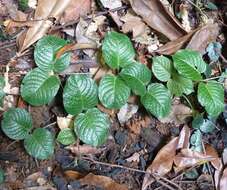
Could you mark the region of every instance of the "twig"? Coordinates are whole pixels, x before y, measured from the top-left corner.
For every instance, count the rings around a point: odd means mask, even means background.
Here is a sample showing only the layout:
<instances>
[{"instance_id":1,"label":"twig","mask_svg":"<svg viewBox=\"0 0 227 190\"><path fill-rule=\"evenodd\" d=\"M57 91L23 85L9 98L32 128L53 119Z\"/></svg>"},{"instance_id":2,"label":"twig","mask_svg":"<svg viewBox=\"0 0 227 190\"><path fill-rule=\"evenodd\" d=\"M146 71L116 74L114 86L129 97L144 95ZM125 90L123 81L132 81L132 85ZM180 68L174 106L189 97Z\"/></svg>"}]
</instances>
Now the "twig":
<instances>
[{"instance_id":1,"label":"twig","mask_svg":"<svg viewBox=\"0 0 227 190\"><path fill-rule=\"evenodd\" d=\"M44 128L46 128L54 126L54 125L58 123L56 122L52 122L54 123L51 123L43 127Z\"/></svg>"},{"instance_id":2,"label":"twig","mask_svg":"<svg viewBox=\"0 0 227 190\"><path fill-rule=\"evenodd\" d=\"M125 166L114 164L107 163L93 160L93 159L86 157L81 157L82 159L95 163L93 164L98 164L110 167L122 168L123 169L135 172L143 173L144 174L148 174L152 176L157 182L170 189L171 190L176 190L174 189L167 184L165 184L168 183L172 185L180 190L182 190L182 188L177 185L177 184L170 180L164 177L160 176L156 174L152 174L152 173L146 171L133 168ZM162 183L160 180L160 179L163 181ZM163 182L167 182L165 183Z\"/></svg>"}]
</instances>

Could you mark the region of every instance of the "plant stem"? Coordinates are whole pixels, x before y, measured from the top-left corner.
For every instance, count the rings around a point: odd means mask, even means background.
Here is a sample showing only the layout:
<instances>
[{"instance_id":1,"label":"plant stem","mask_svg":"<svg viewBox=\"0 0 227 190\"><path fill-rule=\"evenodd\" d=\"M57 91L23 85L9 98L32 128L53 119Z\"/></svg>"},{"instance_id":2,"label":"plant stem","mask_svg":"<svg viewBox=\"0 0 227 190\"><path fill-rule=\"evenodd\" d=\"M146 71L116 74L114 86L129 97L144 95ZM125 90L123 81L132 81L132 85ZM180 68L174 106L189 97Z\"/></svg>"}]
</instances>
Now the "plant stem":
<instances>
[{"instance_id":1,"label":"plant stem","mask_svg":"<svg viewBox=\"0 0 227 190\"><path fill-rule=\"evenodd\" d=\"M192 105L188 98L184 95L182 97L185 99L191 108L192 110L192 115L195 111L195 110Z\"/></svg>"}]
</instances>

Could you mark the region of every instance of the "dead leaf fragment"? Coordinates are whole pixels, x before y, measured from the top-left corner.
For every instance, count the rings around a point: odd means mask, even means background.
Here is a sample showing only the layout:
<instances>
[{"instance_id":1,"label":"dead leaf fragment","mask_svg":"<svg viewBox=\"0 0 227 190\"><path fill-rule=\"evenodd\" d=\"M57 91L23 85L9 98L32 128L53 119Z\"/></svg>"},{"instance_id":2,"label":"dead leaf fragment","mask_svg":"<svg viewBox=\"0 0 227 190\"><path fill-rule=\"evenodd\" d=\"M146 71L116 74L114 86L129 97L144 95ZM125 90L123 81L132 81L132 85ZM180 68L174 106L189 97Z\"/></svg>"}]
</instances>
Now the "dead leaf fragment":
<instances>
[{"instance_id":1,"label":"dead leaf fragment","mask_svg":"<svg viewBox=\"0 0 227 190\"><path fill-rule=\"evenodd\" d=\"M100 0L102 4L105 8L114 9L122 6L122 4L121 0Z\"/></svg>"},{"instance_id":2,"label":"dead leaf fragment","mask_svg":"<svg viewBox=\"0 0 227 190\"><path fill-rule=\"evenodd\" d=\"M82 178L83 177L85 176L81 173L77 171L71 170L66 170L68 171L64 171L64 175L65 175L67 179L72 180L77 180Z\"/></svg>"},{"instance_id":3,"label":"dead leaf fragment","mask_svg":"<svg viewBox=\"0 0 227 190\"><path fill-rule=\"evenodd\" d=\"M128 190L127 186L120 184L116 183L115 181L110 178L105 176L95 175L91 173L88 174L88 175L83 178L79 180L81 184L86 184L95 186L103 188L105 190Z\"/></svg>"},{"instance_id":4,"label":"dead leaf fragment","mask_svg":"<svg viewBox=\"0 0 227 190\"><path fill-rule=\"evenodd\" d=\"M67 128L71 127L73 124L73 116L71 115L66 116L68 117L57 117L57 122L58 126L61 130Z\"/></svg>"},{"instance_id":5,"label":"dead leaf fragment","mask_svg":"<svg viewBox=\"0 0 227 190\"><path fill-rule=\"evenodd\" d=\"M73 153L77 155L81 155L86 154L84 155L91 154L99 154L105 150L105 148L99 148L93 147L89 145L83 144L85 145L71 145L66 147L66 149L70 150Z\"/></svg>"},{"instance_id":6,"label":"dead leaf fragment","mask_svg":"<svg viewBox=\"0 0 227 190\"><path fill-rule=\"evenodd\" d=\"M178 143L178 137L176 137L173 139L160 150L156 156L152 163L147 169L146 171L151 173L159 175L159 176L163 176L169 172L172 168L173 162L174 162L174 158L176 154L176 151ZM148 174L146 174L143 180L142 189L143 190L145 190L148 186L154 182L153 178Z\"/></svg>"},{"instance_id":7,"label":"dead leaf fragment","mask_svg":"<svg viewBox=\"0 0 227 190\"><path fill-rule=\"evenodd\" d=\"M225 168L223 172L222 176L220 180L220 190L226 190L227 184L227 168Z\"/></svg>"},{"instance_id":8,"label":"dead leaf fragment","mask_svg":"<svg viewBox=\"0 0 227 190\"><path fill-rule=\"evenodd\" d=\"M190 138L191 133L190 129L186 124L182 129L179 136L178 142L177 149L189 148L190 144L189 140Z\"/></svg>"},{"instance_id":9,"label":"dead leaf fragment","mask_svg":"<svg viewBox=\"0 0 227 190\"><path fill-rule=\"evenodd\" d=\"M174 102L176 103L172 103L174 104L172 105L170 114L166 117L161 119L158 119L163 123L173 123L178 126L182 124L186 123L185 119L192 115L192 110L188 107L183 104L182 104L178 102Z\"/></svg>"},{"instance_id":10,"label":"dead leaf fragment","mask_svg":"<svg viewBox=\"0 0 227 190\"><path fill-rule=\"evenodd\" d=\"M118 121L119 119L120 124L123 124L129 120L136 112L137 114L138 108L138 106L137 105L129 104L125 104L119 111L117 115L118 117Z\"/></svg>"},{"instance_id":11,"label":"dead leaf fragment","mask_svg":"<svg viewBox=\"0 0 227 190\"><path fill-rule=\"evenodd\" d=\"M177 20L165 7L159 0L130 0L130 3L134 11L143 18L144 21L152 28L161 33L171 40L174 40L186 34L186 32L181 25Z\"/></svg>"},{"instance_id":12,"label":"dead leaf fragment","mask_svg":"<svg viewBox=\"0 0 227 190\"><path fill-rule=\"evenodd\" d=\"M48 0L50 1L42 0L38 0L38 5L35 12L34 19L36 22L33 26L23 32L17 39L17 41L19 46L19 50L20 54L22 52L34 43L45 35L53 24L53 23L50 18L54 18L58 20L71 1L72 0Z\"/></svg>"},{"instance_id":13,"label":"dead leaf fragment","mask_svg":"<svg viewBox=\"0 0 227 190\"><path fill-rule=\"evenodd\" d=\"M210 145L209 144L205 144L205 150L207 155L212 156L215 158L215 159L211 161L212 166L217 170L221 170L222 168L223 167L221 158L219 158L217 151Z\"/></svg>"},{"instance_id":14,"label":"dead leaf fragment","mask_svg":"<svg viewBox=\"0 0 227 190\"><path fill-rule=\"evenodd\" d=\"M60 20L60 23L64 24L65 23L79 19L80 16L84 16L88 14L90 12L91 6L91 0L71 0L70 4L64 12Z\"/></svg>"},{"instance_id":15,"label":"dead leaf fragment","mask_svg":"<svg viewBox=\"0 0 227 190\"><path fill-rule=\"evenodd\" d=\"M177 172L183 169L197 165L199 165L205 163L209 161L215 160L216 159L212 156L208 155L198 152L194 151L190 149L182 149L181 152L176 155L174 159L174 164L176 165L176 169L175 169Z\"/></svg>"},{"instance_id":16,"label":"dead leaf fragment","mask_svg":"<svg viewBox=\"0 0 227 190\"><path fill-rule=\"evenodd\" d=\"M206 51L206 47L207 49L208 44L214 41L216 41L217 37L219 33L219 27L217 23L215 24L208 24L203 27L195 33L189 43L186 48L189 49L196 50L194 51L198 51L203 55Z\"/></svg>"}]
</instances>

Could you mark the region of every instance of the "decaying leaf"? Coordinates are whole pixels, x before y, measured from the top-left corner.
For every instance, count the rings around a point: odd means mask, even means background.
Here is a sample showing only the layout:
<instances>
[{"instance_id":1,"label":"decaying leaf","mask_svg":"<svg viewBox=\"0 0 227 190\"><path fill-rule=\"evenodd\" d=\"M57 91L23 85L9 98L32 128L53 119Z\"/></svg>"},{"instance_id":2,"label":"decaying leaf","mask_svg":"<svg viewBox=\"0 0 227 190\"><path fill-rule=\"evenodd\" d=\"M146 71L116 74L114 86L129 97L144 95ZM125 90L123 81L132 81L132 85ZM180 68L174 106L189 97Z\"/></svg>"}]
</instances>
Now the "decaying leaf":
<instances>
[{"instance_id":1,"label":"decaying leaf","mask_svg":"<svg viewBox=\"0 0 227 190\"><path fill-rule=\"evenodd\" d=\"M122 6L122 4L121 0L100 0L102 4L105 8L114 9Z\"/></svg>"},{"instance_id":2,"label":"decaying leaf","mask_svg":"<svg viewBox=\"0 0 227 190\"><path fill-rule=\"evenodd\" d=\"M227 168L225 168L223 172L222 176L220 180L220 190L226 190L227 184Z\"/></svg>"},{"instance_id":3,"label":"decaying leaf","mask_svg":"<svg viewBox=\"0 0 227 190\"><path fill-rule=\"evenodd\" d=\"M206 154L214 157L215 159L211 161L212 166L217 170L221 170L223 166L221 158L220 159L217 152L211 145L207 144L205 146Z\"/></svg>"},{"instance_id":4,"label":"decaying leaf","mask_svg":"<svg viewBox=\"0 0 227 190\"><path fill-rule=\"evenodd\" d=\"M148 172L162 176L168 173L172 168L173 163L176 152L177 147L178 143L178 137L176 137L173 139L159 151L152 163L147 169L146 171ZM148 174L146 174L143 180L142 189L143 190L147 189L148 186L154 182L154 179Z\"/></svg>"},{"instance_id":5,"label":"decaying leaf","mask_svg":"<svg viewBox=\"0 0 227 190\"><path fill-rule=\"evenodd\" d=\"M81 155L86 154L84 155L91 154L100 154L103 150L104 152L105 148L98 148L85 144L83 145L71 145L66 147L66 149L70 150L73 153L77 155Z\"/></svg>"},{"instance_id":6,"label":"decaying leaf","mask_svg":"<svg viewBox=\"0 0 227 190\"><path fill-rule=\"evenodd\" d=\"M163 5L159 0L130 0L130 3L134 11L143 18L143 19L150 27L163 34L168 38L171 40L174 40L186 34L186 32L182 27L181 25L169 11Z\"/></svg>"},{"instance_id":7,"label":"decaying leaf","mask_svg":"<svg viewBox=\"0 0 227 190\"><path fill-rule=\"evenodd\" d=\"M69 115L66 117L57 117L57 122L58 126L61 130L67 128L71 127L73 124L73 116Z\"/></svg>"},{"instance_id":8,"label":"decaying leaf","mask_svg":"<svg viewBox=\"0 0 227 190\"><path fill-rule=\"evenodd\" d=\"M80 16L84 16L88 14L90 12L91 6L91 0L71 0L70 4L64 12L60 20L60 23L64 24L65 23L79 19Z\"/></svg>"},{"instance_id":9,"label":"decaying leaf","mask_svg":"<svg viewBox=\"0 0 227 190\"><path fill-rule=\"evenodd\" d=\"M182 104L178 102L174 103L172 104L174 105L172 105L170 114L166 117L161 119L158 119L163 123L173 123L178 126L179 125L186 123L186 118L190 117L192 114L192 110L188 107L183 104Z\"/></svg>"},{"instance_id":10,"label":"decaying leaf","mask_svg":"<svg viewBox=\"0 0 227 190\"><path fill-rule=\"evenodd\" d=\"M127 14L119 19L125 23L122 26L122 31L125 33L132 32L133 36L133 38L134 38L140 35L145 32L146 25L145 24L140 17L136 16L129 12L127 12Z\"/></svg>"},{"instance_id":11,"label":"decaying leaf","mask_svg":"<svg viewBox=\"0 0 227 190\"><path fill-rule=\"evenodd\" d=\"M217 23L215 24L208 24L203 27L195 33L189 43L186 48L188 49L192 49L198 51L202 54L204 54L209 43L216 41L217 37L219 33L219 27Z\"/></svg>"},{"instance_id":12,"label":"decaying leaf","mask_svg":"<svg viewBox=\"0 0 227 190\"><path fill-rule=\"evenodd\" d=\"M174 53L180 49L189 41L190 41L191 37L192 37L196 30L195 31L191 31L191 32L175 40L169 42L162 46L157 50L154 52L156 52L163 55L170 55Z\"/></svg>"},{"instance_id":13,"label":"decaying leaf","mask_svg":"<svg viewBox=\"0 0 227 190\"><path fill-rule=\"evenodd\" d=\"M64 175L65 175L67 179L72 180L76 180L80 179L85 176L85 175L77 171L71 170L66 170L65 172L64 170Z\"/></svg>"},{"instance_id":14,"label":"decaying leaf","mask_svg":"<svg viewBox=\"0 0 227 190\"><path fill-rule=\"evenodd\" d=\"M189 127L186 125L182 128L182 129L179 135L177 149L189 148L190 143L189 139L190 139L191 132Z\"/></svg>"},{"instance_id":15,"label":"decaying leaf","mask_svg":"<svg viewBox=\"0 0 227 190\"><path fill-rule=\"evenodd\" d=\"M194 151L190 149L182 149L181 152L176 155L174 159L174 163L176 166L175 170L178 171L182 170L183 169L197 165L199 165L205 163L209 161L215 160L216 158L212 157L214 156L204 154L199 152Z\"/></svg>"},{"instance_id":16,"label":"decaying leaf","mask_svg":"<svg viewBox=\"0 0 227 190\"><path fill-rule=\"evenodd\" d=\"M133 115L134 114L138 111L138 107L137 105L129 104L125 104L120 110L117 115L118 117L119 122L122 124L123 124L129 120Z\"/></svg>"},{"instance_id":17,"label":"decaying leaf","mask_svg":"<svg viewBox=\"0 0 227 190\"><path fill-rule=\"evenodd\" d=\"M68 6L70 4L71 0L50 0L48 1L44 0L40 0L39 2L38 0L38 5L35 12L34 19L36 22L32 27L27 30L26 30L19 36L17 40L19 48L19 52L21 53L22 52L38 40L44 36L53 24L53 23L50 18L55 18L57 21Z\"/></svg>"},{"instance_id":18,"label":"decaying leaf","mask_svg":"<svg viewBox=\"0 0 227 190\"><path fill-rule=\"evenodd\" d=\"M88 174L88 175L83 178L79 180L81 184L93 185L94 186L102 188L104 190L128 190L127 186L120 184L116 183L115 181L110 178L105 176L95 175L91 173Z\"/></svg>"}]
</instances>

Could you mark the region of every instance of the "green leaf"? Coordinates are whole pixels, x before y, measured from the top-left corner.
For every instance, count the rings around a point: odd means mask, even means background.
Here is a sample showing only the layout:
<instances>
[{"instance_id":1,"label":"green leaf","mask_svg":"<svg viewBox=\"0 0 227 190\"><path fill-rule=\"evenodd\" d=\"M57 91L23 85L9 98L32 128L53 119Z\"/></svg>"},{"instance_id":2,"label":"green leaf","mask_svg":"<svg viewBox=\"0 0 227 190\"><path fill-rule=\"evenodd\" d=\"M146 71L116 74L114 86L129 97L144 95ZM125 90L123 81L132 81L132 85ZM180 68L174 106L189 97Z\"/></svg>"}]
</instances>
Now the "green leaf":
<instances>
[{"instance_id":1,"label":"green leaf","mask_svg":"<svg viewBox=\"0 0 227 190\"><path fill-rule=\"evenodd\" d=\"M120 67L122 68L131 63L133 60L135 56L135 52L131 42L129 38L125 35L120 33L114 32L108 32L108 33L105 37L104 41L103 42L102 49L103 57L107 65L113 69L119 69Z\"/></svg>"},{"instance_id":2,"label":"green leaf","mask_svg":"<svg viewBox=\"0 0 227 190\"><path fill-rule=\"evenodd\" d=\"M218 7L213 3L209 1L205 4L205 6L206 8L212 10L218 10Z\"/></svg>"},{"instance_id":3,"label":"green leaf","mask_svg":"<svg viewBox=\"0 0 227 190\"><path fill-rule=\"evenodd\" d=\"M92 108L97 105L98 101L98 88L95 82L88 75L76 74L78 75L73 75L69 77L66 84L64 88L63 96L63 100L64 106L68 114L74 115L78 114L84 110L86 110L90 108Z\"/></svg>"},{"instance_id":4,"label":"green leaf","mask_svg":"<svg viewBox=\"0 0 227 190\"><path fill-rule=\"evenodd\" d=\"M3 90L5 86L5 82L4 77L0 76L0 106L3 106L3 101L5 96L5 92Z\"/></svg>"},{"instance_id":5,"label":"green leaf","mask_svg":"<svg viewBox=\"0 0 227 190\"><path fill-rule=\"evenodd\" d=\"M132 90L136 95L144 95L146 91L146 85L150 82L151 78L151 73L149 69L143 64L137 62L133 62L133 63L129 65L122 69L120 76L125 82Z\"/></svg>"},{"instance_id":6,"label":"green leaf","mask_svg":"<svg viewBox=\"0 0 227 190\"><path fill-rule=\"evenodd\" d=\"M35 45L34 56L35 62L39 68L45 71L49 71L53 70L57 72L60 72L64 70L69 66L70 62L70 53L66 53L62 55L59 59L56 60L55 55L59 49L60 49L65 45L67 44L67 40L66 42L65 40L55 36L45 36L37 42L36 47Z\"/></svg>"},{"instance_id":7,"label":"green leaf","mask_svg":"<svg viewBox=\"0 0 227 190\"><path fill-rule=\"evenodd\" d=\"M24 11L29 8L28 4L28 0L19 0L18 5L19 9L23 11Z\"/></svg>"},{"instance_id":8,"label":"green leaf","mask_svg":"<svg viewBox=\"0 0 227 190\"><path fill-rule=\"evenodd\" d=\"M5 175L4 171L0 168L0 184L2 184L5 180Z\"/></svg>"},{"instance_id":9,"label":"green leaf","mask_svg":"<svg viewBox=\"0 0 227 190\"><path fill-rule=\"evenodd\" d=\"M54 98L57 93L60 86L60 80L58 76L52 75L39 69L40 68L35 68L35 69L29 72L24 78L22 82L21 88L21 92L22 98L30 104L36 106L43 105L48 103Z\"/></svg>"},{"instance_id":10,"label":"green leaf","mask_svg":"<svg viewBox=\"0 0 227 190\"><path fill-rule=\"evenodd\" d=\"M168 90L165 86L159 83L153 83L148 86L146 94L141 98L141 101L145 108L155 116L158 118L162 118L168 115L170 111L171 105L171 98L170 94Z\"/></svg>"},{"instance_id":11,"label":"green leaf","mask_svg":"<svg viewBox=\"0 0 227 190\"><path fill-rule=\"evenodd\" d=\"M206 50L211 61L215 62L219 60L217 59L219 59L222 47L221 43L219 42L211 42L206 49Z\"/></svg>"},{"instance_id":12,"label":"green leaf","mask_svg":"<svg viewBox=\"0 0 227 190\"><path fill-rule=\"evenodd\" d=\"M0 90L2 90L5 86L5 81L4 77L0 76Z\"/></svg>"},{"instance_id":13,"label":"green leaf","mask_svg":"<svg viewBox=\"0 0 227 190\"><path fill-rule=\"evenodd\" d=\"M212 130L214 130L216 126L215 125L211 120L207 119L205 119L201 116L197 116L197 117L193 119L192 123L192 127L196 129L200 129L201 131L205 133L210 133L214 131Z\"/></svg>"},{"instance_id":14,"label":"green leaf","mask_svg":"<svg viewBox=\"0 0 227 190\"><path fill-rule=\"evenodd\" d=\"M57 141L64 145L68 145L72 144L76 142L76 138L72 129L70 128L64 128L66 129L62 129L59 133L57 137Z\"/></svg>"},{"instance_id":15,"label":"green leaf","mask_svg":"<svg viewBox=\"0 0 227 190\"><path fill-rule=\"evenodd\" d=\"M223 86L215 81L210 81L206 83L200 82L198 88L198 100L201 105L205 107L205 109L209 115L214 117L219 115L220 113L224 111L224 90Z\"/></svg>"},{"instance_id":16,"label":"green leaf","mask_svg":"<svg viewBox=\"0 0 227 190\"><path fill-rule=\"evenodd\" d=\"M32 127L32 120L30 115L26 110L17 108L11 108L11 109L4 113L3 118L1 125L3 132L10 138L16 140L21 140L25 138L28 134L30 131Z\"/></svg>"},{"instance_id":17,"label":"green leaf","mask_svg":"<svg viewBox=\"0 0 227 190\"><path fill-rule=\"evenodd\" d=\"M202 79L202 77L200 73L202 73L206 71L206 64L203 60L202 57L199 52L194 51L185 49L186 50L181 50L176 53L176 54L171 57L173 57L174 65L178 72L185 77L190 79L193 80L197 81Z\"/></svg>"},{"instance_id":18,"label":"green leaf","mask_svg":"<svg viewBox=\"0 0 227 190\"><path fill-rule=\"evenodd\" d=\"M27 136L27 137L24 141L24 146L28 154L34 157L35 158L42 160L47 159L53 155L54 151L54 138L51 132L46 129L42 128L39 128L35 129L32 135Z\"/></svg>"},{"instance_id":19,"label":"green leaf","mask_svg":"<svg viewBox=\"0 0 227 190\"><path fill-rule=\"evenodd\" d=\"M122 80L118 77L111 75L107 75L103 77L100 82L98 92L99 90L99 98L101 102L106 108L113 109L118 109L125 105L130 95L130 88L125 84L123 80Z\"/></svg>"},{"instance_id":20,"label":"green leaf","mask_svg":"<svg viewBox=\"0 0 227 190\"><path fill-rule=\"evenodd\" d=\"M176 73L174 74L173 74L172 78L167 82L167 86L170 91L173 95L180 96L183 94L183 93L187 95L193 92L193 84L192 80L184 77Z\"/></svg>"},{"instance_id":21,"label":"green leaf","mask_svg":"<svg viewBox=\"0 0 227 190\"><path fill-rule=\"evenodd\" d=\"M169 80L171 76L171 63L170 59L166 58L168 57L162 56L158 56L153 58L152 70L154 74L157 79L163 82L165 82Z\"/></svg>"},{"instance_id":22,"label":"green leaf","mask_svg":"<svg viewBox=\"0 0 227 190\"><path fill-rule=\"evenodd\" d=\"M192 135L191 134L190 141L190 142L192 146L193 144L192 149L196 151L201 152L202 148L202 132L201 134L200 130L195 130Z\"/></svg>"},{"instance_id":23,"label":"green leaf","mask_svg":"<svg viewBox=\"0 0 227 190\"><path fill-rule=\"evenodd\" d=\"M107 115L101 112L96 108L91 108L93 109L89 109L86 113L82 113L77 116L74 122L74 128L75 132L80 139L85 143L94 146L98 146L104 143L105 142L108 135L109 127L110 127L110 123L109 119Z\"/></svg>"}]
</instances>

